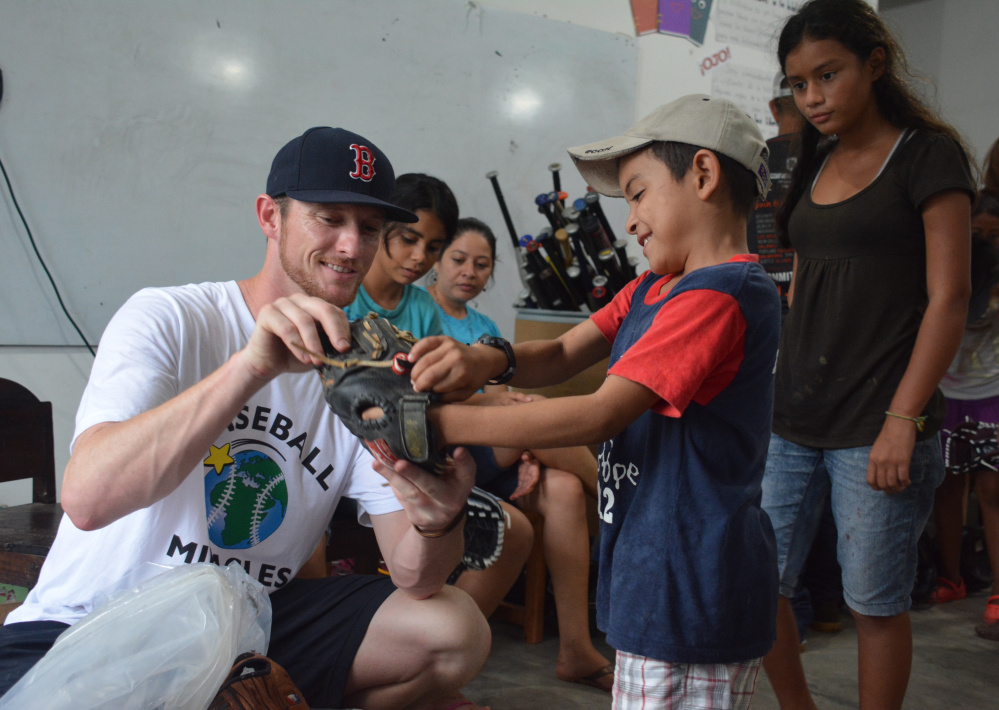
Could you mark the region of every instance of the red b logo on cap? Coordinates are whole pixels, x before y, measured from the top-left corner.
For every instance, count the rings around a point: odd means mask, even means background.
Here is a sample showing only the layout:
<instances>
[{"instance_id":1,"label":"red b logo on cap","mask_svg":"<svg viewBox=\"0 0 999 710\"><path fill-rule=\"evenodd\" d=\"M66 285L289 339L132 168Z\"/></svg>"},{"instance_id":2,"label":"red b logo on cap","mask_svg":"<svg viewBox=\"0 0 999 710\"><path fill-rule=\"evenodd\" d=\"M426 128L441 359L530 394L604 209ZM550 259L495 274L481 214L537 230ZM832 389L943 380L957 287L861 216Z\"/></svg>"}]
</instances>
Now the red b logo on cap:
<instances>
[{"instance_id":1,"label":"red b logo on cap","mask_svg":"<svg viewBox=\"0 0 999 710\"><path fill-rule=\"evenodd\" d=\"M371 181L375 175L374 166L375 158L371 151L367 146L363 146L356 144L351 144L350 147L355 153L355 170L350 173L350 177L359 179L365 182Z\"/></svg>"}]
</instances>

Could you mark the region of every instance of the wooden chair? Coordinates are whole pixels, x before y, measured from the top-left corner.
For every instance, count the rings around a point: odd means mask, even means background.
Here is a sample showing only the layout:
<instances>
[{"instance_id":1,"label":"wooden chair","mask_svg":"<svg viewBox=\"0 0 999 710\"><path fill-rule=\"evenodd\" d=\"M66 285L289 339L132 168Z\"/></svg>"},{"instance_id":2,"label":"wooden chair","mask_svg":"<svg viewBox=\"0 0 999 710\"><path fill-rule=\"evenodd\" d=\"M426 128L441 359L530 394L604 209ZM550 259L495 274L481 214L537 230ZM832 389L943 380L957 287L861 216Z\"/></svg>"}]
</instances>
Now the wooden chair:
<instances>
[{"instance_id":1,"label":"wooden chair","mask_svg":"<svg viewBox=\"0 0 999 710\"><path fill-rule=\"evenodd\" d=\"M530 644L540 643L544 636L544 615L547 585L546 580L547 570L543 550L543 516L537 513L524 511L525 515L531 523L534 532L533 545L524 569L524 602L520 604L504 600L493 614L493 618L523 626L525 641Z\"/></svg>"},{"instance_id":2,"label":"wooden chair","mask_svg":"<svg viewBox=\"0 0 999 710\"><path fill-rule=\"evenodd\" d=\"M56 491L52 409L51 402L42 402L23 386L5 379L0 380L0 482L33 479L32 503L0 509L0 582L28 588L35 586L42 563L50 548L62 516L62 509L56 501Z\"/></svg>"}]
</instances>

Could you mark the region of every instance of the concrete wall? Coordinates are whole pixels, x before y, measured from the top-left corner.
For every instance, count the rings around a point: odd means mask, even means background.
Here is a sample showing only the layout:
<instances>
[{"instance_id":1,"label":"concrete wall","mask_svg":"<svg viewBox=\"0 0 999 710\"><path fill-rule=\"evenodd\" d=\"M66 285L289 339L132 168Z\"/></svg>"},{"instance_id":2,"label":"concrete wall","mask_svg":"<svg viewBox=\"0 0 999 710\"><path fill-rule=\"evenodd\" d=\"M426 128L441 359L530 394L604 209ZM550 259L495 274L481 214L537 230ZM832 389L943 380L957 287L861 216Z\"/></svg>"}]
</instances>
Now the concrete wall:
<instances>
[{"instance_id":1,"label":"concrete wall","mask_svg":"<svg viewBox=\"0 0 999 710\"><path fill-rule=\"evenodd\" d=\"M69 457L68 447L73 432L76 408L86 384L92 360L90 354L82 347L40 347L0 346L0 376L21 383L42 399L53 402L57 477L61 487L61 476ZM696 47L682 39L653 34L638 39L638 82L635 106L621 106L622 129L658 105L686 93L708 90L706 80L697 68L701 59L717 49L709 41L702 47ZM636 33L629 0L483 0L479 5L516 12L634 37ZM0 485L0 504L20 504L30 500L30 482L20 482Z\"/></svg>"},{"instance_id":2,"label":"concrete wall","mask_svg":"<svg viewBox=\"0 0 999 710\"><path fill-rule=\"evenodd\" d=\"M912 69L930 81L919 83L924 95L961 133L980 162L999 135L999 82L995 76L999 66L999 3L994 0L920 0L916 2L884 8L883 16L900 41Z\"/></svg>"}]
</instances>

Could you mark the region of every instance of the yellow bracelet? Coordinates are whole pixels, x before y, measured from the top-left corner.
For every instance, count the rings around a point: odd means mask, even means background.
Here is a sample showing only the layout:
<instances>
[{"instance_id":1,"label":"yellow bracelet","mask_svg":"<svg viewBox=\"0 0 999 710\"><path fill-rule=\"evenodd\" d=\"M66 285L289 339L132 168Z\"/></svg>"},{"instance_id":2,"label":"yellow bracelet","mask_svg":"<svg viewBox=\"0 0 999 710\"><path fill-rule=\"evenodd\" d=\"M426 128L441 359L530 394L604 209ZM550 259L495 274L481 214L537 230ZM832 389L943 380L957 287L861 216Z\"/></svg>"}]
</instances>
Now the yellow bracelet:
<instances>
[{"instance_id":1,"label":"yellow bracelet","mask_svg":"<svg viewBox=\"0 0 999 710\"><path fill-rule=\"evenodd\" d=\"M925 423L927 419L927 416L911 417L891 412L886 410L884 414L897 418L914 422L918 431L923 432L925 428Z\"/></svg>"},{"instance_id":2,"label":"yellow bracelet","mask_svg":"<svg viewBox=\"0 0 999 710\"><path fill-rule=\"evenodd\" d=\"M426 532L419 527L413 524L414 528L419 535L425 538L432 539L443 537L455 529L464 519L467 512L467 508L465 508L444 528L438 531Z\"/></svg>"}]
</instances>

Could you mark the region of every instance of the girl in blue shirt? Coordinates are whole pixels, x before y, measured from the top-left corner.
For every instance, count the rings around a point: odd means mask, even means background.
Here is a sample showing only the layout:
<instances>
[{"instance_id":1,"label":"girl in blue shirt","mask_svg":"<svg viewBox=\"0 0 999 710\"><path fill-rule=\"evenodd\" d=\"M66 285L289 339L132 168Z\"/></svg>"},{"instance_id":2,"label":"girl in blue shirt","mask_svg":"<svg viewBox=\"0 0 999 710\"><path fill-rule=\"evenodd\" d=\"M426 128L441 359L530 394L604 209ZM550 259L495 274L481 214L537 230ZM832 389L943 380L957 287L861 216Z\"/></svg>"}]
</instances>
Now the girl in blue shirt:
<instances>
[{"instance_id":1,"label":"girl in blue shirt","mask_svg":"<svg viewBox=\"0 0 999 710\"><path fill-rule=\"evenodd\" d=\"M393 196L400 204L406 204L420 219L415 224L389 222L385 225L378 250L353 303L345 309L351 321L372 312L391 321L397 328L411 332L416 338L443 333L436 307L427 293L412 284L427 273L439 257L443 244L453 236L458 218L458 205L450 188L438 178L418 173L407 173L397 178Z\"/></svg>"}]
</instances>

